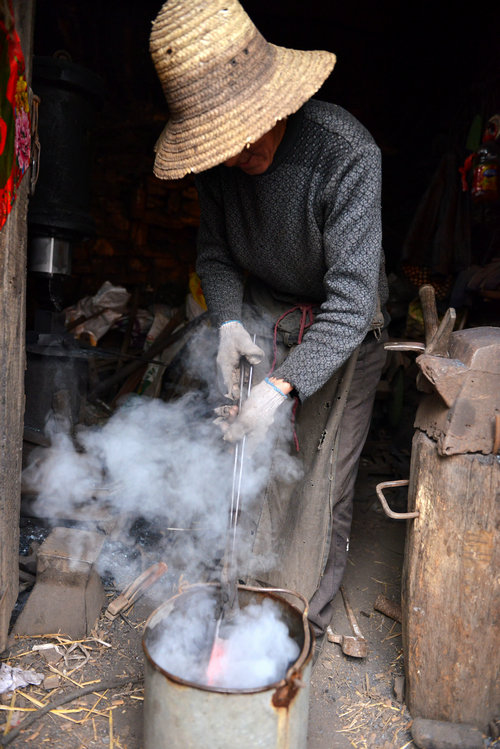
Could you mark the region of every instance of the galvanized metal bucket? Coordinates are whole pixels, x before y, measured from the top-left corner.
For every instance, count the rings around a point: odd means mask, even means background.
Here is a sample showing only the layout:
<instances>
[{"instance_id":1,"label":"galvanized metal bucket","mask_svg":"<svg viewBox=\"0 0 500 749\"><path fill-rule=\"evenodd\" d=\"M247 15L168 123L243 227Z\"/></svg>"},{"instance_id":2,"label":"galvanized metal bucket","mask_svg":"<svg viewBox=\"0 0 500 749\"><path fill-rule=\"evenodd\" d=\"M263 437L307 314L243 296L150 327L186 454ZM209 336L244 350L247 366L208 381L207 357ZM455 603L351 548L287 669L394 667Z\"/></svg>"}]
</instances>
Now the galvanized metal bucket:
<instances>
[{"instance_id":1,"label":"galvanized metal bucket","mask_svg":"<svg viewBox=\"0 0 500 749\"><path fill-rule=\"evenodd\" d=\"M147 621L142 644L145 658L144 749L263 749L306 749L310 683L314 636L307 619L307 601L301 595L285 589L238 586L238 599L241 608L269 597L277 603L283 620L287 625L290 636L299 646L300 654L281 681L256 689L230 689L200 685L171 674L158 665L151 654L155 634L177 607L186 605L187 597L199 595L210 587L217 589L217 584L197 584L173 597L153 612ZM303 605L303 610L298 609L282 596L299 598Z\"/></svg>"}]
</instances>

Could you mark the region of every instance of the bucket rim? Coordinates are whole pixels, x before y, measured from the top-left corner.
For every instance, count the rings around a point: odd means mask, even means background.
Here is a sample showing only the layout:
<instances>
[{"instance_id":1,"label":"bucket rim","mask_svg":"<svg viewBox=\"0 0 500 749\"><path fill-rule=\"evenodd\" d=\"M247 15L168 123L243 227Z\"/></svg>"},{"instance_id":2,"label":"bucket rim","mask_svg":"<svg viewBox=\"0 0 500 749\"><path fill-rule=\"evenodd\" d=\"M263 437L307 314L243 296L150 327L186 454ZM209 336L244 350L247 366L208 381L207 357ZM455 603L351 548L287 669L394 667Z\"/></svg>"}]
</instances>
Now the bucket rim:
<instances>
[{"instance_id":1,"label":"bucket rim","mask_svg":"<svg viewBox=\"0 0 500 749\"><path fill-rule=\"evenodd\" d=\"M180 685L217 693L234 694L252 694L279 689L294 683L300 686L302 669L311 660L315 641L314 631L307 618L308 608L307 600L300 594L294 591L283 588L270 588L237 584L238 589L262 594L286 604L302 618L304 627L304 642L298 657L288 670L284 678L279 681L259 687L249 688L227 688L207 685L185 679L174 674L161 667L152 657L146 644L146 634L152 619L160 613L162 609L177 599L197 589L220 588L220 583L212 582L208 583L195 583L184 588L155 609L145 621L142 639L142 646L144 654L150 666L168 679ZM305 610L301 611L289 601L279 595L279 593L299 598L304 605Z\"/></svg>"}]
</instances>

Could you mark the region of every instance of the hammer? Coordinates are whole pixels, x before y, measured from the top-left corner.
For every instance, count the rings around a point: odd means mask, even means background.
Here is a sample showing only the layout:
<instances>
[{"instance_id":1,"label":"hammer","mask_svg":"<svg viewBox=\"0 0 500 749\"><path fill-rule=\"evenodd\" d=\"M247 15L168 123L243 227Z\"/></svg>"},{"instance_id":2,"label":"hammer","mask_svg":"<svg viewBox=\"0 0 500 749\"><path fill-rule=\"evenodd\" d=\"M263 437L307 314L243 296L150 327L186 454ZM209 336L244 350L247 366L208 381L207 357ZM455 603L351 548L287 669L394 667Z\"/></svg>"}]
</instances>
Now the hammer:
<instances>
[{"instance_id":1,"label":"hammer","mask_svg":"<svg viewBox=\"0 0 500 749\"><path fill-rule=\"evenodd\" d=\"M344 654L354 657L361 658L366 657L368 652L367 643L361 632L350 604L344 587L340 585L340 590L342 595L345 608L354 635L347 635L335 634L329 625L327 628L327 635L328 641L335 643L340 644Z\"/></svg>"}]
</instances>

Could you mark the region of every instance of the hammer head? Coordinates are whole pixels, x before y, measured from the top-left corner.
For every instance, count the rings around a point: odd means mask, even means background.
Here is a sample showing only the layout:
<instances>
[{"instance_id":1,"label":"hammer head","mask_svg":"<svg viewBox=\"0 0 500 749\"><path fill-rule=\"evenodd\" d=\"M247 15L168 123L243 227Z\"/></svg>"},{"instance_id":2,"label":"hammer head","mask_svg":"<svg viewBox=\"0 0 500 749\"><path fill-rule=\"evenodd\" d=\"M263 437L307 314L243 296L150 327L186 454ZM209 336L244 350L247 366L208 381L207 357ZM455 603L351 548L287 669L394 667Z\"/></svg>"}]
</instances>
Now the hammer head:
<instances>
[{"instance_id":1,"label":"hammer head","mask_svg":"<svg viewBox=\"0 0 500 749\"><path fill-rule=\"evenodd\" d=\"M334 633L330 626L327 629L327 637L330 642L333 642L341 645L342 651L345 654L352 657L362 658L367 656L368 650L366 640L362 637L350 635L338 635Z\"/></svg>"},{"instance_id":2,"label":"hammer head","mask_svg":"<svg viewBox=\"0 0 500 749\"><path fill-rule=\"evenodd\" d=\"M367 644L365 639L353 636L349 636L343 635L341 645L343 653L350 656L360 658L366 657L367 653Z\"/></svg>"}]
</instances>

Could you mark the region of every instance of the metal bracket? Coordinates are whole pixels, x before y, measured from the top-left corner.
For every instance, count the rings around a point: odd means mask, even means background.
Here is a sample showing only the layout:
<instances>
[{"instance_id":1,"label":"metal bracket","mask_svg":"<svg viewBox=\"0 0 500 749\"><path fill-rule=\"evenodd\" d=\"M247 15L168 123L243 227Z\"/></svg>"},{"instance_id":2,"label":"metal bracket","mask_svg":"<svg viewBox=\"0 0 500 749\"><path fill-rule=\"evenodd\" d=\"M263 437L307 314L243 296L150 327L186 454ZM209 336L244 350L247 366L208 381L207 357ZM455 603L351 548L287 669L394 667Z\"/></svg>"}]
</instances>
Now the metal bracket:
<instances>
[{"instance_id":1,"label":"metal bracket","mask_svg":"<svg viewBox=\"0 0 500 749\"><path fill-rule=\"evenodd\" d=\"M395 512L391 510L383 493L383 489L405 486L409 486L409 480L401 479L403 480L396 480L379 483L376 487L376 491L385 513L390 518L399 520L406 519L417 518L421 514L417 511L411 512Z\"/></svg>"}]
</instances>

